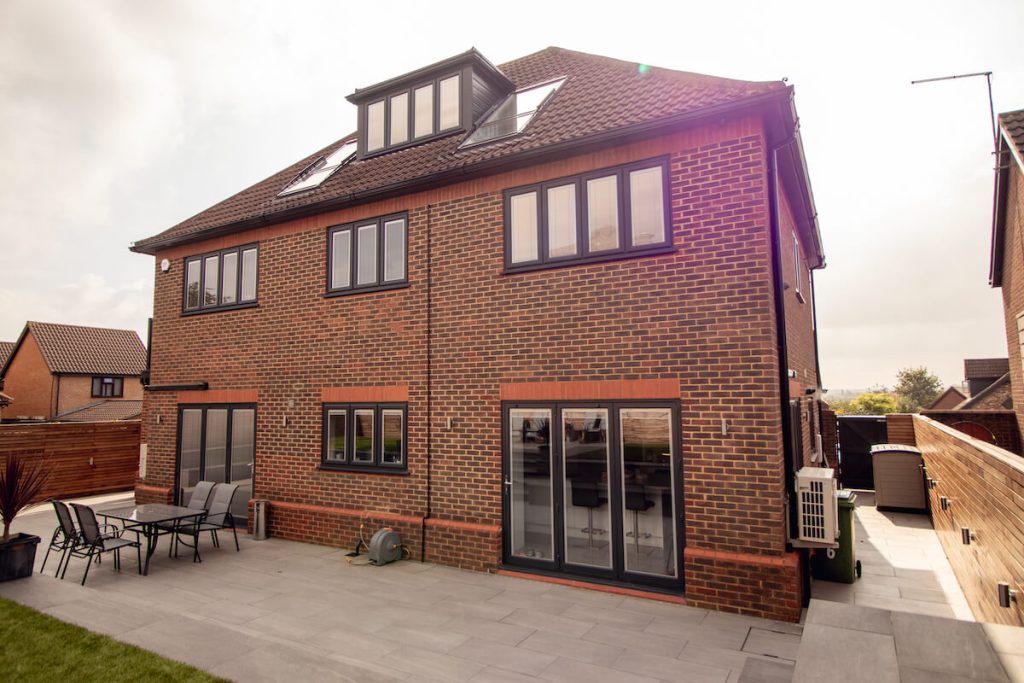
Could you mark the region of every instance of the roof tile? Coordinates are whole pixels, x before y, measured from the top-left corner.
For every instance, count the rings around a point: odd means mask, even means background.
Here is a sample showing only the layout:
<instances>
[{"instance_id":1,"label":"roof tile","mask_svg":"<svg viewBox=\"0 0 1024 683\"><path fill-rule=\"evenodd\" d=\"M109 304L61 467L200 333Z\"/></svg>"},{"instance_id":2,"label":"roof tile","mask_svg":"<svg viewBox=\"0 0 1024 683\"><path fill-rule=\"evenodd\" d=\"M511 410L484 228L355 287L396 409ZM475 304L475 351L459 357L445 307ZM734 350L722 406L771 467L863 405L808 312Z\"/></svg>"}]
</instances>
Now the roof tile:
<instances>
[{"instance_id":1,"label":"roof tile","mask_svg":"<svg viewBox=\"0 0 1024 683\"><path fill-rule=\"evenodd\" d=\"M51 372L63 374L101 374L135 376L140 375L146 366L146 350L136 331L35 322L29 321L26 326L36 341Z\"/></svg>"},{"instance_id":2,"label":"roof tile","mask_svg":"<svg viewBox=\"0 0 1024 683\"><path fill-rule=\"evenodd\" d=\"M136 419L142 414L142 400L105 400L71 410L56 417L56 421L79 422L100 422Z\"/></svg>"}]
</instances>

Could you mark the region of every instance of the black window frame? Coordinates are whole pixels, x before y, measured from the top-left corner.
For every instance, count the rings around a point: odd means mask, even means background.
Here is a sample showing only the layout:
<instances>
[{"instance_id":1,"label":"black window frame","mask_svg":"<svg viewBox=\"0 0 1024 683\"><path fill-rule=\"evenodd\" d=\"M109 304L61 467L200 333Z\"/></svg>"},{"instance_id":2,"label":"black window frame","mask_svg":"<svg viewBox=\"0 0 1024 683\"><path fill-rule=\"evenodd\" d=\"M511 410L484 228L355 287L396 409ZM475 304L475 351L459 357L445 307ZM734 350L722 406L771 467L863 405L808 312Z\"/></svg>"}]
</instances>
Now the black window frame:
<instances>
[{"instance_id":1,"label":"black window frame","mask_svg":"<svg viewBox=\"0 0 1024 683\"><path fill-rule=\"evenodd\" d=\"M92 377L91 390L91 398L122 398L124 394L123 390L124 380L124 376L110 375L98 375ZM108 386L108 379L111 390L110 394L103 393L104 386ZM97 385L100 390L97 394Z\"/></svg>"},{"instance_id":2,"label":"black window frame","mask_svg":"<svg viewBox=\"0 0 1024 683\"><path fill-rule=\"evenodd\" d=\"M407 212L400 212L329 227L327 231L325 287L325 296L332 297L409 287L409 221ZM400 219L404 224L404 246L403 250L404 264L402 279L384 281L385 251L385 224ZM376 233L376 280L370 284L358 285L358 229L374 224ZM349 264L350 272L349 285L344 287L333 287L334 235L346 231L350 231L349 253Z\"/></svg>"},{"instance_id":3,"label":"black window frame","mask_svg":"<svg viewBox=\"0 0 1024 683\"><path fill-rule=\"evenodd\" d=\"M671 188L668 157L658 157L645 160L507 189L503 193L504 273L511 274L574 265L648 256L674 252L673 229L671 217ZM631 244L632 232L630 204L631 200L629 177L631 172L656 167L661 168L665 238L659 243L636 246ZM618 201L618 247L612 250L590 251L589 242L587 195L587 180L615 176ZM548 257L549 238L547 190L571 184L576 187L577 253L571 256ZM532 192L537 194L538 257L534 260L512 263L511 197Z\"/></svg>"},{"instance_id":4,"label":"black window frame","mask_svg":"<svg viewBox=\"0 0 1024 683\"><path fill-rule=\"evenodd\" d=\"M258 307L259 291L259 243L257 242L185 257L183 262L182 291L182 315L194 315L220 311ZM244 253L251 250L256 251L255 294L254 299L242 301ZM235 293L235 301L227 304L222 303L223 293L224 256L236 254ZM217 257L217 282L216 286L217 304L204 304L206 284L206 258ZM199 262L199 301L197 307L188 307L188 275L189 263Z\"/></svg>"},{"instance_id":5,"label":"black window frame","mask_svg":"<svg viewBox=\"0 0 1024 683\"><path fill-rule=\"evenodd\" d=\"M360 158L365 159L402 149L461 131L465 131L466 127L465 117L466 81L465 73L461 70L456 70L385 93L361 105L359 114L360 126L359 144ZM459 120L455 126L441 130L440 123L441 106L440 101L440 83L453 77L458 78L458 97L457 108ZM432 87L433 99L432 103L433 115L431 132L418 137L415 136L415 91L428 85ZM405 141L395 144L390 142L392 99L403 94L407 94L407 136ZM384 146L370 150L368 144L369 107L380 102L384 102Z\"/></svg>"},{"instance_id":6,"label":"black window frame","mask_svg":"<svg viewBox=\"0 0 1024 683\"><path fill-rule=\"evenodd\" d=\"M322 443L320 469L334 471L347 471L377 473L408 474L408 403L396 402L331 402L322 404L322 426L321 439ZM402 458L400 463L384 463L383 458L384 441L383 436L383 414L384 410L400 410L402 414ZM372 410L374 423L372 463L358 463L353 461L355 430L355 415L357 410ZM344 454L343 460L328 460L329 426L329 417L330 411L346 410L345 420L346 428Z\"/></svg>"}]
</instances>

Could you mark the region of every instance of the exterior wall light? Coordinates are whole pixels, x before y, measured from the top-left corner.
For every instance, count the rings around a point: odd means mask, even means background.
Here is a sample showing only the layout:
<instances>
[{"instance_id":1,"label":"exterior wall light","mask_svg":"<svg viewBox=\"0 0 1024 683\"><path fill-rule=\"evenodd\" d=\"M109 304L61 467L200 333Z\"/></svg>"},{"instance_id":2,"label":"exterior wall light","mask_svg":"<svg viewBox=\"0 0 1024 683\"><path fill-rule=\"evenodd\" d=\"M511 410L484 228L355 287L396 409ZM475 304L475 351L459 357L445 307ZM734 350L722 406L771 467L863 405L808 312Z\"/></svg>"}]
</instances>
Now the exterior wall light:
<instances>
[{"instance_id":1,"label":"exterior wall light","mask_svg":"<svg viewBox=\"0 0 1024 683\"><path fill-rule=\"evenodd\" d=\"M1017 597L1018 591L1010 588L1009 584L1006 582L999 582L997 585L997 594L1000 607L1007 608L1011 607L1011 602L1017 602Z\"/></svg>"}]
</instances>

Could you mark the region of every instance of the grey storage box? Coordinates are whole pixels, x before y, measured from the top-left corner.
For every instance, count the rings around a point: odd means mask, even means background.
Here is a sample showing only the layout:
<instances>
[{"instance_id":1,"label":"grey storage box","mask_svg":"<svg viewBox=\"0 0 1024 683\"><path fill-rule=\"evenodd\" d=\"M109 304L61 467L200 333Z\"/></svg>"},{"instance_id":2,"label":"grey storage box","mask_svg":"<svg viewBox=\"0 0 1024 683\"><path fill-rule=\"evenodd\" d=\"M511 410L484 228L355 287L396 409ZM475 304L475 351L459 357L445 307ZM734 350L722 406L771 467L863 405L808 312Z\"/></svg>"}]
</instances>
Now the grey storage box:
<instances>
[{"instance_id":1,"label":"grey storage box","mask_svg":"<svg viewBox=\"0 0 1024 683\"><path fill-rule=\"evenodd\" d=\"M927 505L924 478L922 471L923 461L920 450L912 446L897 444L881 444L871 447L872 463L874 472L875 502L877 508L896 508L910 510L925 511Z\"/></svg>"}]
</instances>

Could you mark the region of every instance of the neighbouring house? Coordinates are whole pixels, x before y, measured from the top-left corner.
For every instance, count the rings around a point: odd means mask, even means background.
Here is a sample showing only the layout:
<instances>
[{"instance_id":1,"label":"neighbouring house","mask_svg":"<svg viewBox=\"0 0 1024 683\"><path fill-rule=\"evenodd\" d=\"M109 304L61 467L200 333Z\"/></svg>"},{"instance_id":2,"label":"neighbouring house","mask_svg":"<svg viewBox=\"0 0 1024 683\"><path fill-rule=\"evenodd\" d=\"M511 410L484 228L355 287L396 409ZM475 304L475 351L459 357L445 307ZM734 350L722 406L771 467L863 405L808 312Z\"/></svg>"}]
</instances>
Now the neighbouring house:
<instances>
[{"instance_id":1,"label":"neighbouring house","mask_svg":"<svg viewBox=\"0 0 1024 683\"><path fill-rule=\"evenodd\" d=\"M0 413L4 421L17 420L54 420L87 406L94 408L106 403L137 402L142 400L142 388L139 378L146 365L146 350L135 331L37 322L30 321L26 325L5 362L0 368L3 393L11 397L12 403ZM122 405L110 409L123 415Z\"/></svg>"},{"instance_id":2,"label":"neighbouring house","mask_svg":"<svg viewBox=\"0 0 1024 683\"><path fill-rule=\"evenodd\" d=\"M934 409L941 410L953 408L968 398L956 387L950 386L925 409Z\"/></svg>"},{"instance_id":3,"label":"neighbouring house","mask_svg":"<svg viewBox=\"0 0 1024 683\"><path fill-rule=\"evenodd\" d=\"M1009 358L988 358L986 359L964 359L964 376L969 396L975 397L1009 372Z\"/></svg>"},{"instance_id":4,"label":"neighbouring house","mask_svg":"<svg viewBox=\"0 0 1024 683\"><path fill-rule=\"evenodd\" d=\"M663 69L552 47L496 67L474 50L357 91L347 98L359 111L357 131L131 249L156 257L150 376L144 401L140 501L185 501L199 479L240 483L243 518L250 498L267 500L271 534L345 548L384 524L398 530L413 557L468 568L533 573L680 596L693 605L795 620L805 597L806 551L793 549L794 470L817 459L821 421L813 275L824 259L791 86L783 82L749 82Z\"/></svg>"},{"instance_id":5,"label":"neighbouring house","mask_svg":"<svg viewBox=\"0 0 1024 683\"><path fill-rule=\"evenodd\" d=\"M994 199L989 282L991 286L1001 288L1008 350L1008 365L1013 407L1017 417L1018 435L1024 425L1024 372L1021 367L1024 348L1024 109L1000 114L998 118L998 141Z\"/></svg>"}]
</instances>

